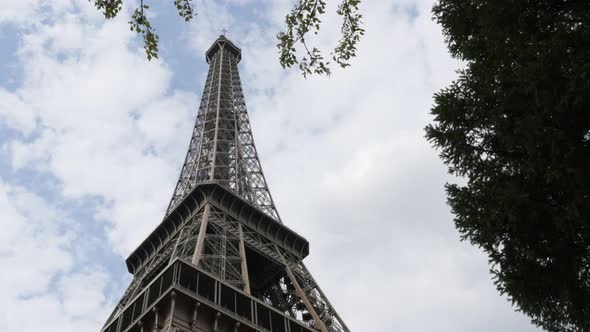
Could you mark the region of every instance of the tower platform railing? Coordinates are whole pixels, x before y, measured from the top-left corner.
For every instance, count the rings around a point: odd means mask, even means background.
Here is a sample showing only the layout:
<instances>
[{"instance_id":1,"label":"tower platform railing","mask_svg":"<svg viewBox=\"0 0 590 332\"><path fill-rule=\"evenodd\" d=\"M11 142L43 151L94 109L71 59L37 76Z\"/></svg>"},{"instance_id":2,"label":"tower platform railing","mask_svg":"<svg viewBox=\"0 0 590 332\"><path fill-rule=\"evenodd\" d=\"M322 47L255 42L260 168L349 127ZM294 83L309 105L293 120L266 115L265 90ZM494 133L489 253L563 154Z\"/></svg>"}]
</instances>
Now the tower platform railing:
<instances>
[{"instance_id":1,"label":"tower platform railing","mask_svg":"<svg viewBox=\"0 0 590 332\"><path fill-rule=\"evenodd\" d=\"M176 258L164 269L137 295L128 304L101 332L136 332L159 331L163 332L182 331L191 331L198 321L208 321L212 327L217 326L217 331L241 331L282 332L318 332L315 328L306 325L258 299L202 270L182 259Z\"/></svg>"}]
</instances>

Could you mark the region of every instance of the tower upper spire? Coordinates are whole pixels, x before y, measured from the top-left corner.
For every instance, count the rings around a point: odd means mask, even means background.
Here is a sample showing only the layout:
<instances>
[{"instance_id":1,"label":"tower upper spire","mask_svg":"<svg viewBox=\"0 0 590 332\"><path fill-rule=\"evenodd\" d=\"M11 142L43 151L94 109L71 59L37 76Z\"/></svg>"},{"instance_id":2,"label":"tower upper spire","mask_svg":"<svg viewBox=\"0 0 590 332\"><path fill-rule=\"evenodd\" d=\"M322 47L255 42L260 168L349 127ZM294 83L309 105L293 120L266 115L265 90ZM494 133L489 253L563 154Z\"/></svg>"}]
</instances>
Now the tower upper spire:
<instances>
[{"instance_id":1,"label":"tower upper spire","mask_svg":"<svg viewBox=\"0 0 590 332\"><path fill-rule=\"evenodd\" d=\"M210 66L187 155L175 190L167 211L167 215L177 206L179 202L195 188L197 184L205 182L216 182L234 192L280 223L280 219L273 201L262 170L252 134L237 65L241 58L241 49L223 35L220 35L206 52L206 59Z\"/></svg>"}]
</instances>

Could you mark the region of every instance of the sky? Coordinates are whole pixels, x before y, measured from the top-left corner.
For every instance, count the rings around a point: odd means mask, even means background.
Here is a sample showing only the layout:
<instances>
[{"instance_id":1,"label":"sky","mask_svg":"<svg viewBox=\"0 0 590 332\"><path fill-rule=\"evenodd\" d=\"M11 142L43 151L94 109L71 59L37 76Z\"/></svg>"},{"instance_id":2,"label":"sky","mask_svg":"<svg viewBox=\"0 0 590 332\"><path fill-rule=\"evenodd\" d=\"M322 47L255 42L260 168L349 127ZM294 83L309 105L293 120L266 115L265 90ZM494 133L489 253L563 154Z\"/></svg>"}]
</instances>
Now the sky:
<instances>
[{"instance_id":1,"label":"sky","mask_svg":"<svg viewBox=\"0 0 590 332\"><path fill-rule=\"evenodd\" d=\"M128 0L118 18L107 22L88 0L1 0L0 5L0 226L0 331L98 331L131 280L123 261L163 218L186 153L207 71L204 52L225 27L228 37L242 48L241 76L255 140L269 187L284 223L310 241L310 255L304 262L352 331L408 331L539 331L493 287L486 255L468 243L461 242L445 199L444 184L461 180L450 178L436 152L424 138L434 93L452 82L462 64L448 55L440 28L431 18L432 0L374 0L361 2L366 32L350 68L334 70L332 76L303 78L296 69L283 70L278 63L276 34L293 2L284 0L240 0L194 1L198 15L188 25L177 16L171 1L150 1L150 16L160 36L160 60L147 62L141 41L127 26L134 3ZM319 35L313 42L325 51L335 46L339 36L339 19L331 1Z\"/></svg>"}]
</instances>

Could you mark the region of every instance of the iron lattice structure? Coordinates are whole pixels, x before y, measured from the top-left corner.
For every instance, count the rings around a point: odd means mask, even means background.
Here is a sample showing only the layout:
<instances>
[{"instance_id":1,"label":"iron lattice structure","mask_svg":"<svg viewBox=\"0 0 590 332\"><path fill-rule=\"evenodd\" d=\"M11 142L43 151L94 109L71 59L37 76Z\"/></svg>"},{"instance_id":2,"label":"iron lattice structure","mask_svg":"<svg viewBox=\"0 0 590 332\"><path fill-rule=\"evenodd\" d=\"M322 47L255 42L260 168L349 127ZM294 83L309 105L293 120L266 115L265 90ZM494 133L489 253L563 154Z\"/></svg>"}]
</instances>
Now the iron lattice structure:
<instances>
[{"instance_id":1,"label":"iron lattice structure","mask_svg":"<svg viewBox=\"0 0 590 332\"><path fill-rule=\"evenodd\" d=\"M207 53L207 60L210 66L192 137L182 170L167 212L171 212L187 194L191 192L200 182L214 181L234 192L275 219L280 222L280 218L275 207L260 164L251 129L238 70L238 63L241 58L238 47L224 47L217 41ZM230 41L225 40L220 42L231 45Z\"/></svg>"},{"instance_id":2,"label":"iron lattice structure","mask_svg":"<svg viewBox=\"0 0 590 332\"><path fill-rule=\"evenodd\" d=\"M260 331L283 332L345 332L349 330L303 263L303 259L308 255L309 243L302 237L282 224L273 201L259 161L251 130L238 71L238 63L241 59L241 50L221 35L206 53L206 59L210 66L189 149L178 181L164 219L133 253L125 260L129 271L133 276L133 280L104 326L101 332L171 332L222 331L245 332Z\"/></svg>"}]
</instances>

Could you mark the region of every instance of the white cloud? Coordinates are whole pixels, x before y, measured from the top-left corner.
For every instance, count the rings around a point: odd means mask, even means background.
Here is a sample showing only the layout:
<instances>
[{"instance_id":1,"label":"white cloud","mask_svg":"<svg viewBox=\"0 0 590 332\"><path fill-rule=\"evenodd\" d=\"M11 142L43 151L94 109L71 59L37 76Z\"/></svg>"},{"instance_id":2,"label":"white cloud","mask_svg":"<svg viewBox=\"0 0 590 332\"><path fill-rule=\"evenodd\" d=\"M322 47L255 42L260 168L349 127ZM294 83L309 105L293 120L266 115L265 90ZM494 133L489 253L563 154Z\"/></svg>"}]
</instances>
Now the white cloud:
<instances>
[{"instance_id":1,"label":"white cloud","mask_svg":"<svg viewBox=\"0 0 590 332\"><path fill-rule=\"evenodd\" d=\"M98 329L100 322L97 317L107 315L105 307L114 305L106 300L104 294L106 279L105 273L89 269L82 273L72 272L77 264L81 263L75 257L73 243L79 236L76 225L65 213L43 198L21 187L10 185L0 178L0 222L3 230L0 234L2 245L0 252L0 265L3 271L0 275L0 318L2 329L28 331L73 331ZM61 285L56 289L55 284Z\"/></svg>"},{"instance_id":2,"label":"white cloud","mask_svg":"<svg viewBox=\"0 0 590 332\"><path fill-rule=\"evenodd\" d=\"M190 23L191 32L186 38L189 45L193 47L198 52L205 52L211 46L212 42L222 33L222 29L227 29L230 31L240 31L241 26L237 24L236 19L229 10L228 4L223 1L209 1L203 0L201 1L195 1L195 5L198 15Z\"/></svg>"},{"instance_id":3,"label":"white cloud","mask_svg":"<svg viewBox=\"0 0 590 332\"><path fill-rule=\"evenodd\" d=\"M109 293L121 283L91 263L104 244L98 239L102 234L87 234L102 228L95 221L102 221L111 249L123 255L130 251L161 218L177 174L177 168L188 138L176 135L177 131L191 131L197 95L180 91L169 91L171 72L163 62L146 62L144 52L131 46L135 34L129 32L124 12L119 19L105 23L96 19L97 14L90 3L64 6L62 1L37 3L49 12L61 11L58 15L42 22L8 21L22 26L18 55L23 74L22 84L13 92L0 88L0 125L21 132L21 136L9 136L1 144L17 174L41 174L57 180L58 188L38 188L43 192L51 192L57 195L51 202L26 190L0 182L0 220L4 230L0 237L7 246L0 255L0 266L11 271L0 275L5 296L0 301L0 318L4 328L28 331L89 331L98 329L115 305ZM89 220L70 220L57 205L67 202L87 202L87 198L97 198L85 213L73 212L79 215L96 215ZM35 320L30 319L31 311L36 313ZM33 6L32 11L41 10Z\"/></svg>"},{"instance_id":4,"label":"white cloud","mask_svg":"<svg viewBox=\"0 0 590 332\"><path fill-rule=\"evenodd\" d=\"M246 1L197 2L198 14L186 39L193 49L203 52L226 26L229 37L243 49L241 72L254 133L267 179L284 221L311 241L311 254L306 263L347 323L354 331L533 331L526 318L515 312L493 288L484 256L469 245L460 243L444 198L445 168L423 136L433 93L450 82L459 64L448 57L438 26L430 18L431 1L363 1L366 31L352 68L335 71L331 79L314 77L305 81L295 69L284 73L278 64L275 36L292 1L265 1L252 18L236 15L230 8ZM12 139L4 143L15 169L29 168L57 178L61 189L60 197L74 201L90 197L99 197L96 219L104 220L112 247L123 256L136 246L161 218L173 188L189 140L197 107L198 86L193 92L173 91L174 77L165 62L148 62L122 17L105 24L91 5L57 1L43 3L60 15L24 29L18 58L24 71L23 84L14 92L0 89L0 124L27 134L34 133L29 141ZM73 223L39 197L0 183L0 220L17 220L0 237L13 246L2 265L34 260L40 249L45 260L29 266L17 266L21 273L35 280L6 275L0 284L14 284L11 295L0 306L20 308L10 318L8 327L23 323L25 332L43 325L50 331L95 329L112 307L105 295L108 273L95 268L70 273L79 258L66 243L77 234L64 232L60 225ZM317 42L325 49L337 41L340 21L334 14L328 14ZM19 8L29 16L40 9L32 1L24 8L12 1L9 13ZM26 307L42 312L37 322L27 321ZM26 23L6 13L0 22ZM51 216L42 220L28 211L40 210ZM24 209L32 203L36 209Z\"/></svg>"},{"instance_id":5,"label":"white cloud","mask_svg":"<svg viewBox=\"0 0 590 332\"><path fill-rule=\"evenodd\" d=\"M45 291L51 279L47 277L68 270L72 265L72 257L68 250L68 243L72 236L63 226L69 223L60 212L47 205L41 198L19 187L12 187L0 182L0 219L2 223L3 230L0 234L0 240L3 244L0 259L0 266L11 267L10 272L0 274L2 292L9 297L26 296Z\"/></svg>"},{"instance_id":6,"label":"white cloud","mask_svg":"<svg viewBox=\"0 0 590 332\"><path fill-rule=\"evenodd\" d=\"M114 246L122 254L129 253L153 226L144 220L156 221L161 217L177 173L176 167L170 167L172 161L177 165L188 138L175 134L180 130L187 133L192 126L196 100L195 94L178 91L168 94L171 74L164 63L148 62L143 53L129 48L128 44L135 35L128 31L124 17L101 25L87 24L80 12L73 10L54 22L38 26L36 30L26 34L20 52L25 71L23 88L13 94L7 93L0 95L6 104L17 98L20 103L33 110L33 116L39 120L40 134L32 141L11 141L8 147L13 156L12 164L16 168L29 167L50 172L62 182L64 196L75 199L91 196L101 197L106 205L100 209L100 217L108 220Z\"/></svg>"},{"instance_id":7,"label":"white cloud","mask_svg":"<svg viewBox=\"0 0 590 332\"><path fill-rule=\"evenodd\" d=\"M31 17L35 12L36 7L41 3L41 0L4 0L2 3L0 13L0 22L21 22L25 21Z\"/></svg>"},{"instance_id":8,"label":"white cloud","mask_svg":"<svg viewBox=\"0 0 590 332\"><path fill-rule=\"evenodd\" d=\"M60 279L58 288L62 296L63 309L65 314L74 317L97 317L103 318L97 313L102 313L105 318L111 308L105 308L106 298L103 293L108 281L108 275L99 271L87 271L80 273L72 274Z\"/></svg>"},{"instance_id":9,"label":"white cloud","mask_svg":"<svg viewBox=\"0 0 590 332\"><path fill-rule=\"evenodd\" d=\"M0 124L19 131L25 134L30 134L35 127L35 115L30 106L26 104L18 94L14 94L9 92L4 89L0 88Z\"/></svg>"},{"instance_id":10,"label":"white cloud","mask_svg":"<svg viewBox=\"0 0 590 332\"><path fill-rule=\"evenodd\" d=\"M30 26L38 23L45 19L63 15L67 10L76 5L76 1L70 0L3 0L0 4L0 24L3 23L15 24L21 26Z\"/></svg>"}]
</instances>

